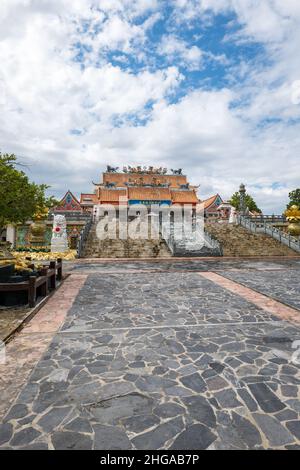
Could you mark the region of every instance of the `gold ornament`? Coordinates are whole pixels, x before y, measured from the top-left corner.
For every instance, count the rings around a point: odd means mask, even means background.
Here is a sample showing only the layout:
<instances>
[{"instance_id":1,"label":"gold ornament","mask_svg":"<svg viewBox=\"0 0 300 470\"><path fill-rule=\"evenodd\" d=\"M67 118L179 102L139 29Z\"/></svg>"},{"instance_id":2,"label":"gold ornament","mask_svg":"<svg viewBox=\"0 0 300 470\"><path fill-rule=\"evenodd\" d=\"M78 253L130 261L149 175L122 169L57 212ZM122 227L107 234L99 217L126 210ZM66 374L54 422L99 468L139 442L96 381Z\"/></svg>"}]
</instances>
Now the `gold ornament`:
<instances>
[{"instance_id":1,"label":"gold ornament","mask_svg":"<svg viewBox=\"0 0 300 470\"><path fill-rule=\"evenodd\" d=\"M25 258L30 258L29 264L32 264L32 261L48 261L55 260L59 258L70 261L75 260L77 256L77 251L75 250L68 250L68 251L61 253L63 252L50 253L52 252L14 252L13 254L17 259L19 261L23 262L27 262L29 261Z\"/></svg>"},{"instance_id":2,"label":"gold ornament","mask_svg":"<svg viewBox=\"0 0 300 470\"><path fill-rule=\"evenodd\" d=\"M30 242L36 244L38 243L43 244L45 240L45 235L47 227L45 222L41 220L38 220L33 222L30 226Z\"/></svg>"},{"instance_id":3,"label":"gold ornament","mask_svg":"<svg viewBox=\"0 0 300 470\"><path fill-rule=\"evenodd\" d=\"M298 207L299 206L293 205L285 212L286 219L288 220L289 224L287 229L289 234L293 236L300 236L300 211Z\"/></svg>"}]
</instances>

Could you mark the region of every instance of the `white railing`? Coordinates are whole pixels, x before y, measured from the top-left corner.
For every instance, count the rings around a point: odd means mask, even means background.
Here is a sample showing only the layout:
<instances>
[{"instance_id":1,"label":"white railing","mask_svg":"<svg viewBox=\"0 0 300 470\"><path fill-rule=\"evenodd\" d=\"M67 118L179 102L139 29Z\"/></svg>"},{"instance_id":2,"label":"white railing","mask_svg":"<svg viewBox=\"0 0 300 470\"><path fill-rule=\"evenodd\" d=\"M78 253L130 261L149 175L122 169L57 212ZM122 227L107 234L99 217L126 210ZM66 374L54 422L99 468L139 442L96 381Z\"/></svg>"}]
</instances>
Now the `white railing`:
<instances>
[{"instance_id":1,"label":"white railing","mask_svg":"<svg viewBox=\"0 0 300 470\"><path fill-rule=\"evenodd\" d=\"M199 254L199 256L205 255L218 256L223 256L222 244L206 232L196 228L189 233L181 233L184 228L180 223L178 226L175 224L162 224L161 229L161 236L166 242L173 256L180 256L192 254L195 256Z\"/></svg>"},{"instance_id":2,"label":"white railing","mask_svg":"<svg viewBox=\"0 0 300 470\"><path fill-rule=\"evenodd\" d=\"M244 216L239 215L237 219L239 224L245 228L253 233L263 233L270 236L293 250L300 253L300 237L295 237L277 228L270 223L266 222L267 221L259 222L253 221L253 217L249 218Z\"/></svg>"},{"instance_id":3,"label":"white railing","mask_svg":"<svg viewBox=\"0 0 300 470\"><path fill-rule=\"evenodd\" d=\"M262 214L258 215L254 215L248 216L245 217L249 218L254 221L267 222L267 223L270 222L274 223L279 222L285 222L286 220L285 216L283 215L271 215Z\"/></svg>"}]
</instances>

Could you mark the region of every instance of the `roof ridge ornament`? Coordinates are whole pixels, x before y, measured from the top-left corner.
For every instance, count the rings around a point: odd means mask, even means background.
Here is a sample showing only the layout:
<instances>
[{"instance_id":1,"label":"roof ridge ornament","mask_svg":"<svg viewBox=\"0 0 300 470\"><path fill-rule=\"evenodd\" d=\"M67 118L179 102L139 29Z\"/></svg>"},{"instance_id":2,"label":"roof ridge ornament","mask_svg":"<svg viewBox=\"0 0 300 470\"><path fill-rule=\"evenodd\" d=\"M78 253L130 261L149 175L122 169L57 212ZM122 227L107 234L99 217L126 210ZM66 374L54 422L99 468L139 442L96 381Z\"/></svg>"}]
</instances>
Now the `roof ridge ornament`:
<instances>
[{"instance_id":1,"label":"roof ridge ornament","mask_svg":"<svg viewBox=\"0 0 300 470\"><path fill-rule=\"evenodd\" d=\"M135 174L148 174L159 175L163 175L167 174L167 168L159 167L156 168L152 166L141 166L139 165L135 167L128 165L123 167L123 173L128 174L128 173Z\"/></svg>"},{"instance_id":2,"label":"roof ridge ornament","mask_svg":"<svg viewBox=\"0 0 300 470\"><path fill-rule=\"evenodd\" d=\"M119 167L113 167L109 165L107 165L107 172L110 173L116 173L118 171Z\"/></svg>"}]
</instances>

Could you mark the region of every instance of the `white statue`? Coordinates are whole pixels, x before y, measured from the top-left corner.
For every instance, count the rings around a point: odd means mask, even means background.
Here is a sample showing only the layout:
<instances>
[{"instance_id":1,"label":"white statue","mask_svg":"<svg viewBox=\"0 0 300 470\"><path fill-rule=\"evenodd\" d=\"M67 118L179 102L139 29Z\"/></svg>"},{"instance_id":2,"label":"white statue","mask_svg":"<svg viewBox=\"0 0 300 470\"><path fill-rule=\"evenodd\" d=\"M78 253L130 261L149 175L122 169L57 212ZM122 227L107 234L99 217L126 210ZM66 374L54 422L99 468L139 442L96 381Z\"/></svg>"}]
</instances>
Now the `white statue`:
<instances>
[{"instance_id":1,"label":"white statue","mask_svg":"<svg viewBox=\"0 0 300 470\"><path fill-rule=\"evenodd\" d=\"M231 207L229 219L229 224L237 224L237 216L236 209L233 207Z\"/></svg>"},{"instance_id":2,"label":"white statue","mask_svg":"<svg viewBox=\"0 0 300 470\"><path fill-rule=\"evenodd\" d=\"M66 220L65 216L61 215L54 215L53 227L51 243L51 252L64 252L68 250L68 242L66 226Z\"/></svg>"}]
</instances>

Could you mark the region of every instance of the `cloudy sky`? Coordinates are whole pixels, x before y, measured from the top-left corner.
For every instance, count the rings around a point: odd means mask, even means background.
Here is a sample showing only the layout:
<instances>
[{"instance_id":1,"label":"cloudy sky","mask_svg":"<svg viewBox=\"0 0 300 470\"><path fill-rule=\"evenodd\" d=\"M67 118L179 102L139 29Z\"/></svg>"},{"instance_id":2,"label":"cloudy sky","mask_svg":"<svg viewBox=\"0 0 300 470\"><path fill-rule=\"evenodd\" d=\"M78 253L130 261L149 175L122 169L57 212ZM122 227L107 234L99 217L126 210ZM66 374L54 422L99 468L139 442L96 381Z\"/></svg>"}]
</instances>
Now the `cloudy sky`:
<instances>
[{"instance_id":1,"label":"cloudy sky","mask_svg":"<svg viewBox=\"0 0 300 470\"><path fill-rule=\"evenodd\" d=\"M106 164L121 166L127 164L157 165L183 169L193 183L200 185L199 194L202 199L218 192L227 199L242 181L266 213L281 212L286 204L288 192L300 186L299 158L300 136L300 1L294 0L0 0L0 151L17 153L22 162L28 164L27 171L31 179L52 185L51 192L59 197L69 188L76 194L92 191L91 180L97 181Z\"/></svg>"}]
</instances>

